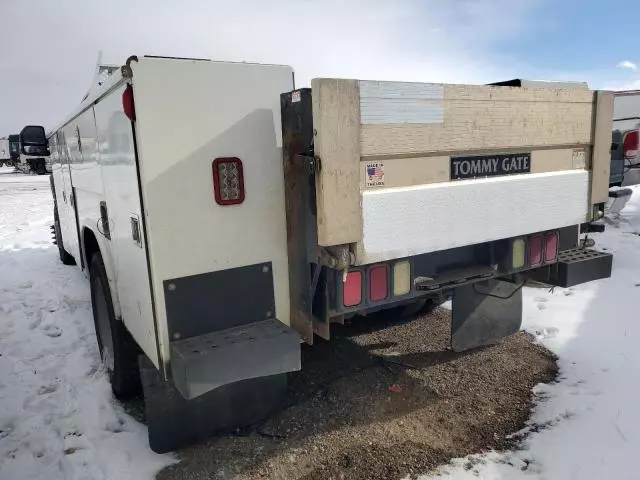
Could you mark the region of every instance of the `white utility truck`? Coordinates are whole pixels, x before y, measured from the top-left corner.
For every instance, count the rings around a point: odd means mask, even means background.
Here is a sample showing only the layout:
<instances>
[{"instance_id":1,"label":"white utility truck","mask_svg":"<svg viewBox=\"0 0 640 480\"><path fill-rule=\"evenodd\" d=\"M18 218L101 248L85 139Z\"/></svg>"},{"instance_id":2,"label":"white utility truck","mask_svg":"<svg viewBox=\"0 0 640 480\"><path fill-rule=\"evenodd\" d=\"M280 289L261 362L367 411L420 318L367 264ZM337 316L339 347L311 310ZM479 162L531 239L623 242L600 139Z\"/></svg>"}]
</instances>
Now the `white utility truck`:
<instances>
[{"instance_id":1,"label":"white utility truck","mask_svg":"<svg viewBox=\"0 0 640 480\"><path fill-rule=\"evenodd\" d=\"M331 324L357 314L400 306L415 312L428 303L452 296L451 348L460 351L495 342L520 329L523 283L530 278L565 287L611 275L611 255L582 248L581 232L590 231L607 201L612 121L612 94L583 88L513 87L365 81L324 78L312 80L311 88L295 89L292 68L284 66L154 57L131 57L96 88L48 137L51 152L56 240L62 262L79 264L89 279L98 342L116 397L134 394L143 383L151 447L156 451L170 450L208 435L250 424L277 408L286 388L286 373L301 369L300 344L330 338Z\"/></svg>"}]
</instances>

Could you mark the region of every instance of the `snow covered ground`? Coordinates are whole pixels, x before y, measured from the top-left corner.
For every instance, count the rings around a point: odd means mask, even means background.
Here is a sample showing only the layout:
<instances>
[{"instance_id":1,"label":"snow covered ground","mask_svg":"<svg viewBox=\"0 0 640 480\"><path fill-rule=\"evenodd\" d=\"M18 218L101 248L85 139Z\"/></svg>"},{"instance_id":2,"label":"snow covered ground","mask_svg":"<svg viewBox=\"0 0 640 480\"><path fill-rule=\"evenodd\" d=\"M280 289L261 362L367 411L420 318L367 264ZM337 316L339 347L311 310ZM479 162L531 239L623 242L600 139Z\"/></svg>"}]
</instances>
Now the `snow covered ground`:
<instances>
[{"instance_id":1,"label":"snow covered ground","mask_svg":"<svg viewBox=\"0 0 640 480\"><path fill-rule=\"evenodd\" d=\"M526 289L524 327L559 356L560 378L556 384L539 386L535 389L536 405L529 426L523 433L532 432L525 438L523 450L504 454L493 452L454 461L452 466L441 468L439 475L425 476L420 480L440 478L500 480L515 479L565 480L639 479L640 473L636 456L640 451L640 409L637 404L640 393L640 256L640 188L634 186L634 194L618 218L609 220L606 233L595 236L599 248L606 248L614 254L614 269L612 278L565 290L556 288L553 293L537 289Z\"/></svg>"},{"instance_id":2,"label":"snow covered ground","mask_svg":"<svg viewBox=\"0 0 640 480\"><path fill-rule=\"evenodd\" d=\"M174 457L156 455L149 451L145 427L129 417L112 397L108 382L99 362L90 307L88 284L77 267L63 267L50 240L52 209L48 177L13 174L10 169L0 169L0 479L115 479L120 480L153 478L154 472L174 461ZM536 388L536 405L521 452L489 453L458 460L440 470L439 475L422 477L466 479L565 479L640 478L634 456L640 449L640 412L635 403L640 390L640 322L640 189L636 189L635 196L604 234L597 236L598 245L615 253L613 278L565 290L528 289L525 293L525 328L560 356L560 382Z\"/></svg>"},{"instance_id":3,"label":"snow covered ground","mask_svg":"<svg viewBox=\"0 0 640 480\"><path fill-rule=\"evenodd\" d=\"M52 480L65 479L151 479L156 471L173 461L172 457L156 455L149 450L146 428L128 416L112 397L108 380L100 365L91 312L88 284L77 267L67 267L60 264L56 247L52 245L49 227L52 223L52 203L48 176L30 176L12 173L13 169L0 168L0 480L42 479Z\"/></svg>"}]
</instances>

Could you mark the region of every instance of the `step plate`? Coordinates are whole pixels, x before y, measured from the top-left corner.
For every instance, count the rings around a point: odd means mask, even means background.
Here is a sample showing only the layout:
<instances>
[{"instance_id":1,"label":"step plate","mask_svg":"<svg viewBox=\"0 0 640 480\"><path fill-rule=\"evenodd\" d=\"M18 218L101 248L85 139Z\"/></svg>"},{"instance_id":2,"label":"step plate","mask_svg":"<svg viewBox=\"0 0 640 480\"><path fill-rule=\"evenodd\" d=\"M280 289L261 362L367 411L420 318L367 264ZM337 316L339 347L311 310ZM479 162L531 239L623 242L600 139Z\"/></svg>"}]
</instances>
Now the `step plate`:
<instances>
[{"instance_id":1,"label":"step plate","mask_svg":"<svg viewBox=\"0 0 640 480\"><path fill-rule=\"evenodd\" d=\"M548 283L565 288L592 281L611 277L613 256L612 254L589 249L575 249L562 252L559 255L556 267L552 269L550 282Z\"/></svg>"},{"instance_id":2,"label":"step plate","mask_svg":"<svg viewBox=\"0 0 640 480\"><path fill-rule=\"evenodd\" d=\"M301 366L300 353L300 337L296 332L276 319L271 319L226 329L178 341L171 342L171 370L173 383L186 399L192 399L228 384L244 380L286 373L299 370Z\"/></svg>"}]
</instances>

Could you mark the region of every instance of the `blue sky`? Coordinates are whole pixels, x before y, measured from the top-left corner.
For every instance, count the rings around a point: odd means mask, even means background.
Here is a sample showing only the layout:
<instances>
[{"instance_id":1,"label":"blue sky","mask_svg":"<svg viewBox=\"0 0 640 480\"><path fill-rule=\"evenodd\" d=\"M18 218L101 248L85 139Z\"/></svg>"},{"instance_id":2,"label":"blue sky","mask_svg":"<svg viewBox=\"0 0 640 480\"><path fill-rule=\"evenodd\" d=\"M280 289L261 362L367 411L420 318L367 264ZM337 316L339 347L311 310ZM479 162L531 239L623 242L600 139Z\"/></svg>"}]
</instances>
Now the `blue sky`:
<instances>
[{"instance_id":1,"label":"blue sky","mask_svg":"<svg viewBox=\"0 0 640 480\"><path fill-rule=\"evenodd\" d=\"M368 79L463 83L485 83L518 77L531 79L586 80L592 88L640 88L640 71L616 66L623 61L640 66L640 0L581 1L575 0L151 0L0 0L0 17L5 28L0 46L0 79L0 137L18 130L30 122L53 126L74 109L89 87L99 50L107 63L121 64L132 53L288 64L294 68L299 86L308 85L311 77L328 76Z\"/></svg>"},{"instance_id":2,"label":"blue sky","mask_svg":"<svg viewBox=\"0 0 640 480\"><path fill-rule=\"evenodd\" d=\"M626 0L595 1L591 0L539 0L526 15L527 28L509 41L495 47L504 55L526 62L533 71L555 75L583 76L599 87L634 86L640 89L640 75L627 68L614 68L621 62L626 60L640 66L640 1Z\"/></svg>"},{"instance_id":3,"label":"blue sky","mask_svg":"<svg viewBox=\"0 0 640 480\"><path fill-rule=\"evenodd\" d=\"M640 29L638 23L640 19L640 2L633 0L594 1L566 0L540 0L539 4L531 10L528 20L532 28L506 45L504 50L511 55L527 57L539 68L560 69L567 68L580 70L586 65L609 67L621 58L633 58L640 55Z\"/></svg>"}]
</instances>

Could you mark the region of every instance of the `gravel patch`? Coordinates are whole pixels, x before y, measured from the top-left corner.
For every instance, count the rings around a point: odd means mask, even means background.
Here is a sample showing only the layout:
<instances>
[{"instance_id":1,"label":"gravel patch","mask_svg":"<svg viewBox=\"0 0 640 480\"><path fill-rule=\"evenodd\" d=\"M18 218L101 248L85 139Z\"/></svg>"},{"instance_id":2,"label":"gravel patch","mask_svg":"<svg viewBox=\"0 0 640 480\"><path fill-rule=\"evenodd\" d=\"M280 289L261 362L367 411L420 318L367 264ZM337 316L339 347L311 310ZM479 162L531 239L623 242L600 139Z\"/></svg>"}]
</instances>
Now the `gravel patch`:
<instances>
[{"instance_id":1,"label":"gravel patch","mask_svg":"<svg viewBox=\"0 0 640 480\"><path fill-rule=\"evenodd\" d=\"M217 438L180 451L181 462L166 468L157 475L158 480L243 479L390 479L421 475L452 458L492 449L509 449L518 445L508 436L522 428L530 413L532 387L538 383L553 381L558 371L554 356L524 333L515 334L497 345L462 353L448 351L450 312L440 309L427 316L407 323L390 322L388 316L376 315L354 320L351 325L332 327L332 341L303 348L303 371L290 375L287 406L271 418L236 435Z\"/></svg>"}]
</instances>

